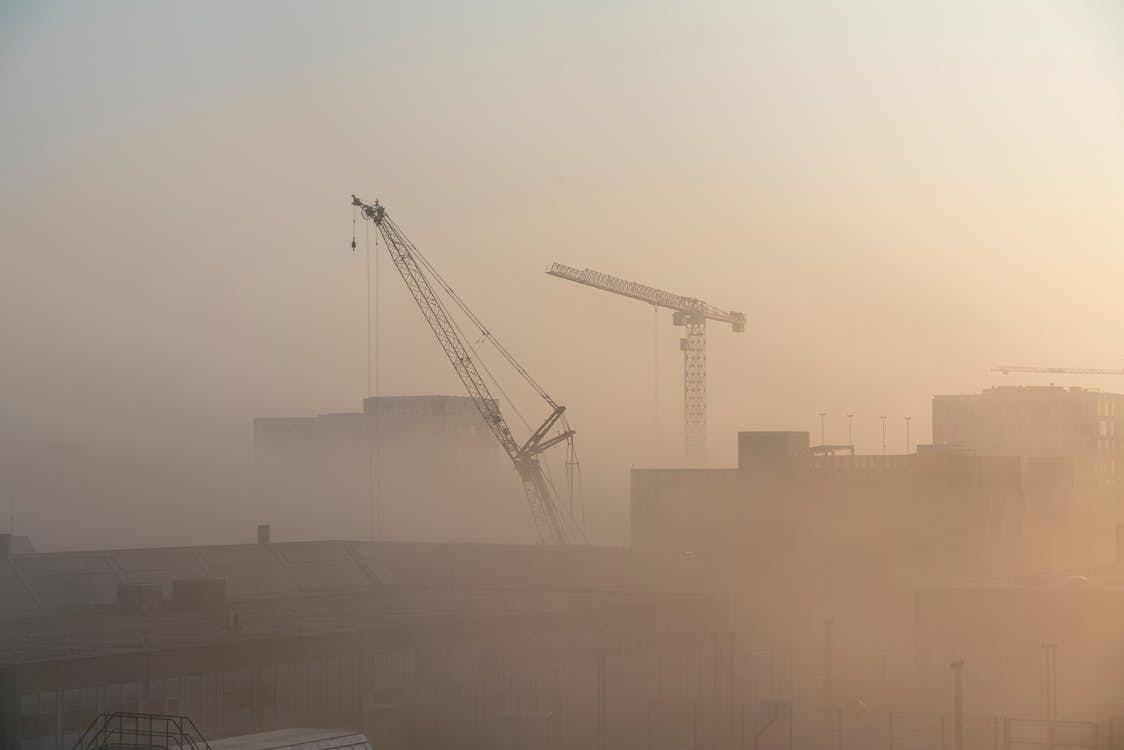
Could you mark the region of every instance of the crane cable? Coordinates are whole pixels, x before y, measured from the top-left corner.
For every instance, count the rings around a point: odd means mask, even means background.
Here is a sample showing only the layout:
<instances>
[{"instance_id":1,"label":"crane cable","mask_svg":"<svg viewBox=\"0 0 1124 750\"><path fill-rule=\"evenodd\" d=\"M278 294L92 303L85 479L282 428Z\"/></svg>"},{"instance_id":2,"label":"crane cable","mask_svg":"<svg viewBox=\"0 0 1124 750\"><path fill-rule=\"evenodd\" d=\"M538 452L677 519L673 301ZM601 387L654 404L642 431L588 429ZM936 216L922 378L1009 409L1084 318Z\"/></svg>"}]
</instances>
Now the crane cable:
<instances>
[{"instance_id":1,"label":"crane cable","mask_svg":"<svg viewBox=\"0 0 1124 750\"><path fill-rule=\"evenodd\" d=\"M481 335L477 343L488 340L500 354L553 409L557 409L558 405L541 386L490 331L480 318L474 313L424 254L407 238L389 216L385 220L399 240L404 243L421 266L464 314L476 327ZM437 302L446 313L447 318L453 326L469 351L526 429L530 432L534 430L524 415L479 354L471 339L467 337L454 316L448 314L448 309L441 299L437 297ZM581 490L580 469L571 438L568 442L571 456L577 470L579 501L583 517L581 525L584 536L584 496ZM541 462L545 479L554 497L559 495L549 462ZM569 517L573 518L573 482L568 471L564 471L571 500Z\"/></svg>"},{"instance_id":2,"label":"crane cable","mask_svg":"<svg viewBox=\"0 0 1124 750\"><path fill-rule=\"evenodd\" d=\"M495 349L508 363L552 409L559 409L558 405L545 390L491 332L481 319L474 313L424 254L411 242L388 215L382 220L388 227L379 227L388 243L388 250L390 244L388 228L418 262L421 270L429 275L478 330L480 335L475 346L440 297L434 297L437 303L476 362L527 430L533 432L531 425L483 359L479 355L477 347L484 341L489 341ZM581 517L580 525L584 537L585 518L584 495L582 489L580 465L571 438L568 442L568 455L563 460L572 466L576 475ZM544 478L557 497L557 489L548 463L541 463L545 473ZM570 492L570 518L576 521L573 511L573 498L574 482L568 469L565 474Z\"/></svg>"},{"instance_id":3,"label":"crane cable","mask_svg":"<svg viewBox=\"0 0 1124 750\"><path fill-rule=\"evenodd\" d=\"M430 262L398 229L397 225L389 217L385 220L392 225L398 234L409 246L411 252L430 273L440 286L478 329L483 337L490 341L495 348L538 394L554 408L557 408L557 404L542 387L490 331L480 318L474 313L446 281L440 273Z\"/></svg>"},{"instance_id":4,"label":"crane cable","mask_svg":"<svg viewBox=\"0 0 1124 750\"><path fill-rule=\"evenodd\" d=\"M472 355L474 361L484 371L494 388L499 392L523 425L529 432L533 432L533 428L487 365L454 316L450 314L447 306L439 296L435 295L434 299L444 313L445 317L453 327L460 340ZM383 222L389 225L395 237L422 266L419 270L424 274L427 269L430 275L439 281L439 285L455 302L459 299L433 265L424 257L390 218L386 217ZM487 337L487 330L471 312L463 302L459 301L458 306L479 328L483 338Z\"/></svg>"}]
</instances>

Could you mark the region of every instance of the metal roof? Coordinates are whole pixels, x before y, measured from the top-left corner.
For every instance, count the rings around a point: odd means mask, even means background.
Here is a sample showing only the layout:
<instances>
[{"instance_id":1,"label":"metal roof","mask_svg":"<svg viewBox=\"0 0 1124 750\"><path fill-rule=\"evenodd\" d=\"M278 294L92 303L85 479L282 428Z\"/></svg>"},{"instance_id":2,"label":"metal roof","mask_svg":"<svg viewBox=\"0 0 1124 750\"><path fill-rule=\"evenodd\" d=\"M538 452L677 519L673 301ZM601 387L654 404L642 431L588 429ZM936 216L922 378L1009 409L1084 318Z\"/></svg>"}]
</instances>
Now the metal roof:
<instances>
[{"instance_id":1,"label":"metal roof","mask_svg":"<svg viewBox=\"0 0 1124 750\"><path fill-rule=\"evenodd\" d=\"M119 584L146 583L161 585L167 598L174 580L186 578L224 578L228 599L235 602L350 592L367 592L386 587L419 587L677 591L706 589L706 577L680 560L660 560L626 548L563 547L479 544L374 543L327 541L52 553L19 554L0 560L0 620L112 607Z\"/></svg>"},{"instance_id":2,"label":"metal roof","mask_svg":"<svg viewBox=\"0 0 1124 750\"><path fill-rule=\"evenodd\" d=\"M371 750L372 746L365 734L356 731L309 728L287 728L283 729L227 738L208 742L211 750Z\"/></svg>"}]
</instances>

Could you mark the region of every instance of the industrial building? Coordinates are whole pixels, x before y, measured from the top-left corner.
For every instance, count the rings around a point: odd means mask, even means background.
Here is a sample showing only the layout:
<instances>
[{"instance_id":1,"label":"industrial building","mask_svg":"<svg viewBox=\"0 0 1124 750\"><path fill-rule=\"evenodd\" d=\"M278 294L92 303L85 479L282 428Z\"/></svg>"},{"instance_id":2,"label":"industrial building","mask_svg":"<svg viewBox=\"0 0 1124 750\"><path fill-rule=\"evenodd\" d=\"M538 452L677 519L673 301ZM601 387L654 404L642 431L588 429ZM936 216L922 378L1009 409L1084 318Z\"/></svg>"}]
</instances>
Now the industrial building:
<instances>
[{"instance_id":1,"label":"industrial building","mask_svg":"<svg viewBox=\"0 0 1124 750\"><path fill-rule=\"evenodd\" d=\"M716 635L730 630L726 597L703 592L682 565L667 568L622 549L335 542L271 543L265 530L258 544L62 553L11 554L0 560L0 747L22 750L66 750L100 714L118 711L188 715L208 739L293 727L323 727L365 732L374 747L416 747L423 743L488 748L516 733L547 733L563 747L588 747L608 737L629 712L622 695L686 697L701 691Z\"/></svg>"},{"instance_id":2,"label":"industrial building","mask_svg":"<svg viewBox=\"0 0 1124 750\"><path fill-rule=\"evenodd\" d=\"M1004 386L988 389L978 394L934 396L932 403L933 443L937 446L967 450L979 455L1072 459L1074 484L1078 489L1120 488L1119 473L1124 470L1124 395L1081 388Z\"/></svg>"},{"instance_id":3,"label":"industrial building","mask_svg":"<svg viewBox=\"0 0 1124 750\"><path fill-rule=\"evenodd\" d=\"M671 550L714 557L744 554L748 545L776 546L780 552L798 550L822 529L823 544L837 544L842 558L857 543L869 554L886 544L886 555L901 553L927 567L958 575L986 569L1018 544L1017 516L1023 491L1018 460L936 451L905 455L815 455L806 432L743 432L738 434L738 467L725 469L633 469L631 499L633 544L641 548Z\"/></svg>"},{"instance_id":4,"label":"industrial building","mask_svg":"<svg viewBox=\"0 0 1124 750\"><path fill-rule=\"evenodd\" d=\"M972 711L1010 715L1091 720L1120 715L1124 700L1124 678L1118 666L1124 643L1119 624L1124 618L1124 528L1117 526L1118 554L1112 563L919 587L915 597L916 661L919 674L944 674L951 659L962 659L970 679L966 686L973 697ZM1117 726L1117 742L1124 732Z\"/></svg>"},{"instance_id":5,"label":"industrial building","mask_svg":"<svg viewBox=\"0 0 1124 750\"><path fill-rule=\"evenodd\" d=\"M528 522L521 484L469 397L432 395L428 396L384 396L365 399L362 412L324 414L310 417L257 418L253 422L255 479L262 515L277 529L297 528L314 538L371 537L377 525L380 537L426 541L531 541L535 532Z\"/></svg>"},{"instance_id":6,"label":"industrial building","mask_svg":"<svg viewBox=\"0 0 1124 750\"><path fill-rule=\"evenodd\" d=\"M722 469L637 469L632 472L631 510L633 547L694 560L731 593L731 607L744 639L758 649L793 653L786 668L798 685L823 685L823 652L808 652L808 644L824 643L825 620L835 621L835 640L846 644L851 665L864 664L865 677L850 684L865 684L864 701L881 694L889 700L887 673L907 683L913 678L914 630L914 590L918 586L1084 564L1111 557L1111 524L1102 522L1100 537L1086 533L1094 524L1078 521L1105 516L1100 506L1073 509L1068 492L1071 470L1065 459L988 456L933 449L906 455L826 455L814 453L804 432L741 432L737 467ZM916 705L941 705L936 700L917 700Z\"/></svg>"}]
</instances>

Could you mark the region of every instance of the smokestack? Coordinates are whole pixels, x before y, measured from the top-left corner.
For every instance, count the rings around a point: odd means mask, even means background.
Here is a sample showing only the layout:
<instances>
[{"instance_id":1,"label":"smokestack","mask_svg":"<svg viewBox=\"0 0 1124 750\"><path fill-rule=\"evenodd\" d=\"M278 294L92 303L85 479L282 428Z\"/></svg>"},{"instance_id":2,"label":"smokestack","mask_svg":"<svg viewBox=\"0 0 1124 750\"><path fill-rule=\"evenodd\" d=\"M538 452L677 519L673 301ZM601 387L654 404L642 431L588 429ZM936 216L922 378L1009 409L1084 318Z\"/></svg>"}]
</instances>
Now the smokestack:
<instances>
[{"instance_id":1,"label":"smokestack","mask_svg":"<svg viewBox=\"0 0 1124 750\"><path fill-rule=\"evenodd\" d=\"M268 524L259 524L257 527L257 543L260 545L266 545L270 544L271 538L271 526Z\"/></svg>"}]
</instances>

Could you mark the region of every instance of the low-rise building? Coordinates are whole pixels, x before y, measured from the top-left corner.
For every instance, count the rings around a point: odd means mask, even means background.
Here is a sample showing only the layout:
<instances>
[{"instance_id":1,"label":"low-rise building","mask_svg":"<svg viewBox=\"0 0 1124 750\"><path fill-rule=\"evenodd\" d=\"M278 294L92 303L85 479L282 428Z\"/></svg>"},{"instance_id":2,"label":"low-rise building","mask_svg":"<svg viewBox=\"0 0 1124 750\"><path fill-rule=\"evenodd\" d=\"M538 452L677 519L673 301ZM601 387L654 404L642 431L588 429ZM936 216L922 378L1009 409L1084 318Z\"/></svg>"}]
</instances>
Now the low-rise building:
<instances>
[{"instance_id":1,"label":"low-rise building","mask_svg":"<svg viewBox=\"0 0 1124 750\"><path fill-rule=\"evenodd\" d=\"M209 739L286 727L343 727L365 732L376 747L414 747L426 743L486 748L509 740L513 717L537 724L526 731L570 733L569 747L590 746L603 723L606 674L617 692L622 684L646 686L635 697L702 688L715 634L730 629L725 597L700 592L678 567L664 569L622 549L316 542L13 555L0 560L0 747L22 750L67 750L98 715L117 711L188 715ZM156 595L136 595L148 586ZM626 708L616 701L614 717Z\"/></svg>"}]
</instances>

